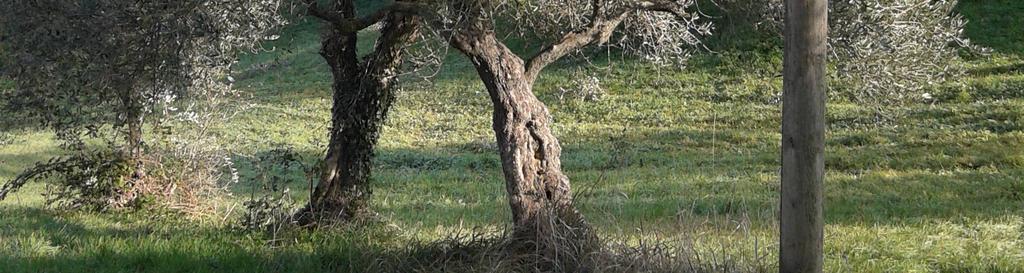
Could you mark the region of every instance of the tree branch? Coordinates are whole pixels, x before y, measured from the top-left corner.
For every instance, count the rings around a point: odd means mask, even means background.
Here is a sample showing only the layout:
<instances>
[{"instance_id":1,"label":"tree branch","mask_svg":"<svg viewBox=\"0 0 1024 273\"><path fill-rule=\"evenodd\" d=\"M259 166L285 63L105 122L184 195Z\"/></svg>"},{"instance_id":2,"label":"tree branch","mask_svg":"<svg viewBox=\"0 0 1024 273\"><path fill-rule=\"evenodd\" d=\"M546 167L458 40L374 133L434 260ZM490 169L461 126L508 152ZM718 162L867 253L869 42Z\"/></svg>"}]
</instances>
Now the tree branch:
<instances>
[{"instance_id":1,"label":"tree branch","mask_svg":"<svg viewBox=\"0 0 1024 273\"><path fill-rule=\"evenodd\" d=\"M528 60L526 68L527 79L534 80L545 67L558 60L589 45L596 43L601 44L606 43L615 29L622 23L630 11L627 9L621 9L611 14L605 14L606 7L603 0L592 0L592 6L593 12L591 16L591 22L585 29L571 32L565 35L556 42L546 47Z\"/></svg>"},{"instance_id":2,"label":"tree branch","mask_svg":"<svg viewBox=\"0 0 1024 273\"><path fill-rule=\"evenodd\" d=\"M317 0L305 0L307 8L307 13L310 15L331 23L336 22L343 20L343 16L340 15L334 12L327 11L320 7Z\"/></svg>"},{"instance_id":3,"label":"tree branch","mask_svg":"<svg viewBox=\"0 0 1024 273\"><path fill-rule=\"evenodd\" d=\"M662 12L671 14L683 20L691 18L691 14L685 11L685 6L680 4L676 1L672 0L643 0L635 3L635 9L647 11Z\"/></svg>"},{"instance_id":4,"label":"tree branch","mask_svg":"<svg viewBox=\"0 0 1024 273\"><path fill-rule=\"evenodd\" d=\"M670 13L680 18L689 18L688 14L683 10L683 6L673 0L642 0L627 4L620 8L609 12L605 0L592 0L592 6L591 23L584 29L568 33L556 42L546 47L527 61L526 74L530 80L534 80L545 67L558 60L589 45L607 43L613 33L631 13L639 11L653 11Z\"/></svg>"},{"instance_id":5,"label":"tree branch","mask_svg":"<svg viewBox=\"0 0 1024 273\"><path fill-rule=\"evenodd\" d=\"M330 23L343 32L358 32L384 19L390 14L394 12L400 12L418 15L433 26L433 22L441 22L438 14L431 12L429 5L400 1L396 1L379 9L372 13L361 17L349 18L332 12L326 11L319 7L316 0L305 0L310 15L321 19Z\"/></svg>"},{"instance_id":6,"label":"tree branch","mask_svg":"<svg viewBox=\"0 0 1024 273\"><path fill-rule=\"evenodd\" d=\"M470 50L469 37L475 34L467 33L467 29L453 29L450 22L440 14L435 11L434 7L428 4L403 1L396 1L389 5L378 10L378 14L372 15L367 17L385 16L389 13L394 12L399 12L417 16L425 25L433 29L452 46L463 51Z\"/></svg>"}]
</instances>

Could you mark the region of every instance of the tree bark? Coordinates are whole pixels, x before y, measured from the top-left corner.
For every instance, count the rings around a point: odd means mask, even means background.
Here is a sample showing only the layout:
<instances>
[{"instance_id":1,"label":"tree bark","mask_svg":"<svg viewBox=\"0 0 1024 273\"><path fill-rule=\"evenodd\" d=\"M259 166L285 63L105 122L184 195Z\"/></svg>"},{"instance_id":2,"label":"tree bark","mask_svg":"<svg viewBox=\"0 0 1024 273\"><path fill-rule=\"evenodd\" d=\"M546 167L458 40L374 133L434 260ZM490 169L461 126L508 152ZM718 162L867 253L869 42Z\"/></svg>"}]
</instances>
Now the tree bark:
<instances>
[{"instance_id":1,"label":"tree bark","mask_svg":"<svg viewBox=\"0 0 1024 273\"><path fill-rule=\"evenodd\" d=\"M559 142L550 129L551 117L547 108L532 92L534 79L527 74L524 61L499 41L491 31L479 31L458 36L452 43L470 58L487 89L493 105L493 126L502 162L502 168L516 232L520 234L544 235L560 227L585 228L586 224L573 205L569 179L562 173L560 161L561 149Z\"/></svg>"},{"instance_id":2,"label":"tree bark","mask_svg":"<svg viewBox=\"0 0 1024 273\"><path fill-rule=\"evenodd\" d=\"M137 94L131 88L126 88L121 95L122 104L125 110L124 115L124 135L125 147L123 153L124 158L132 168L130 174L125 174L130 182L142 178L144 174L142 162L143 150L143 132L144 118L142 112L142 106Z\"/></svg>"},{"instance_id":3,"label":"tree bark","mask_svg":"<svg viewBox=\"0 0 1024 273\"><path fill-rule=\"evenodd\" d=\"M825 108L827 83L825 75L827 24L827 0L786 0L786 21L784 59L784 91L783 100L781 189L780 212L780 273L817 273L823 270L823 207Z\"/></svg>"},{"instance_id":4,"label":"tree bark","mask_svg":"<svg viewBox=\"0 0 1024 273\"><path fill-rule=\"evenodd\" d=\"M331 68L334 80L333 89L332 123L327 153L321 167L319 180L306 207L295 215L299 224L312 224L326 219L335 220L349 220L367 209L367 202L372 191L370 187L371 165L374 147L378 139L381 126L394 101L397 72L405 45L410 44L417 34L418 24L416 18L394 13L387 18L374 52L360 62L356 49L357 32L346 32L334 27L324 34L321 53ZM339 5L349 6L342 11L350 18L354 12L350 0Z\"/></svg>"}]
</instances>

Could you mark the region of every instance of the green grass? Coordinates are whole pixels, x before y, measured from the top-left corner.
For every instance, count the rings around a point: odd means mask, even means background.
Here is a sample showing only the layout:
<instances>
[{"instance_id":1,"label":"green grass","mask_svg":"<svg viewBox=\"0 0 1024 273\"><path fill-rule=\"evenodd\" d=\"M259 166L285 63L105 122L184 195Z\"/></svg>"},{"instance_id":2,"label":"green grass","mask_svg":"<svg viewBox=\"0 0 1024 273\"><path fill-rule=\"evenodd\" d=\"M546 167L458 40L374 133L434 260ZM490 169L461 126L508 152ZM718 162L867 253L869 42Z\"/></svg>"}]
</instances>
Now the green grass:
<instances>
[{"instance_id":1,"label":"green grass","mask_svg":"<svg viewBox=\"0 0 1024 273\"><path fill-rule=\"evenodd\" d=\"M383 221L365 226L314 231L289 231L272 238L262 233L233 229L239 210L192 221L167 213L148 211L125 214L62 213L42 208L44 186L34 184L0 204L0 272L357 272L373 265L373 255L392 255L411 241L437 239L454 230L502 227L510 219L490 124L490 101L466 62L454 57L431 83L408 79L384 130L377 154L372 205ZM826 213L826 272L1024 272L1024 69L1024 1L964 1L961 10L970 21L967 34L975 43L994 49L994 55L970 60L971 74L962 87L940 88L934 104L907 105L908 116L883 127L866 118L871 107L835 98L828 106ZM559 97L557 87L571 80L571 68L556 68L542 78L535 90L553 111L556 131L564 147L563 165L579 195L579 208L605 235L631 241L652 237L694 242L701 251L720 253L743 262L757 259L770 265L775 262L780 104L776 103L782 80L776 77L781 58L773 53L726 52L696 57L685 71L663 71L626 61L604 61L587 71L601 76L606 95L594 103ZM216 130L223 144L241 155L265 153L282 145L292 147L309 161L320 156L329 118L329 76L319 55L316 26L305 22L289 27L284 38L269 45L274 51L244 58L237 66L236 78L253 106ZM59 152L47 133L24 130L13 132L14 142L0 147L0 180L11 179L21 168ZM295 173L291 192L300 203L309 185ZM236 190L243 196L249 188L245 180ZM372 37L364 37L362 46L372 46Z\"/></svg>"}]
</instances>

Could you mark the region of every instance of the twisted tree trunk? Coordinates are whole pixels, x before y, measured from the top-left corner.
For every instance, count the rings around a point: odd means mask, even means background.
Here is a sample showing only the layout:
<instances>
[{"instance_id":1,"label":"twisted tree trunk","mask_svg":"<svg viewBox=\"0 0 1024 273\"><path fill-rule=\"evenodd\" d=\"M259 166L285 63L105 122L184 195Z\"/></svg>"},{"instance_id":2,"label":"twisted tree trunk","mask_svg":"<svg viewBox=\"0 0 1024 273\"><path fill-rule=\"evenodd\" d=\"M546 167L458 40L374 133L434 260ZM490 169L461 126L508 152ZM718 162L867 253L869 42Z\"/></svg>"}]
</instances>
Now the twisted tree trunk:
<instances>
[{"instance_id":1,"label":"twisted tree trunk","mask_svg":"<svg viewBox=\"0 0 1024 273\"><path fill-rule=\"evenodd\" d=\"M299 224L311 224L325 219L338 220L351 219L366 210L368 199L371 193L370 183L371 163L374 147L379 137L379 130L395 98L396 71L401 62L404 46L412 42L417 34L418 20L411 16L392 14L386 20L374 52L360 62L356 51L357 33L333 28L324 34L321 53L330 67L334 78L333 91L332 124L328 149L323 163L319 180L306 207L295 215ZM350 2L344 11L349 17L354 13Z\"/></svg>"},{"instance_id":2,"label":"twisted tree trunk","mask_svg":"<svg viewBox=\"0 0 1024 273\"><path fill-rule=\"evenodd\" d=\"M561 147L550 129L551 117L546 106L533 93L534 78L528 74L523 60L495 38L493 32L482 31L458 37L453 43L470 58L487 89L493 104L493 127L499 149L506 186L516 232L533 236L548 235L560 227L581 228L587 227L582 217L573 206L569 179L562 173L560 161Z\"/></svg>"}]
</instances>

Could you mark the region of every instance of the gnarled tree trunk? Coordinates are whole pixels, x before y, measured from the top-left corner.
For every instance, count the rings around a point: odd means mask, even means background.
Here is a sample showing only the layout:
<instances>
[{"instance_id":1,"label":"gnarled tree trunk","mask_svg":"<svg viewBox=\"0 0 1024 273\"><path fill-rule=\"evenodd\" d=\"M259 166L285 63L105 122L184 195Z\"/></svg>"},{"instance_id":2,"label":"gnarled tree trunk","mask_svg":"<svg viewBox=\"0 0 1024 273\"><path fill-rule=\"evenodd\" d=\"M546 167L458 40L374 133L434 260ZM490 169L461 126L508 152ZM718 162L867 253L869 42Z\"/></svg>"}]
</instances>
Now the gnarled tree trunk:
<instances>
[{"instance_id":1,"label":"gnarled tree trunk","mask_svg":"<svg viewBox=\"0 0 1024 273\"><path fill-rule=\"evenodd\" d=\"M405 45L410 44L417 34L417 20L411 16L393 14L387 18L374 52L360 62L356 50L357 33L341 31L334 27L324 35L321 53L331 68L334 79L333 90L332 124L328 150L323 163L319 180L306 207L295 215L299 224L311 224L323 219L346 220L356 216L365 210L371 193L370 182L371 163L374 147L379 137L379 130L395 98L395 81ZM353 12L350 2L344 13L351 18Z\"/></svg>"},{"instance_id":2,"label":"gnarled tree trunk","mask_svg":"<svg viewBox=\"0 0 1024 273\"><path fill-rule=\"evenodd\" d=\"M467 35L462 35L452 42L470 58L487 89L493 104L493 125L500 154L508 198L517 234L546 235L560 227L581 228L587 227L582 217L574 207L568 178L562 173L560 161L561 147L550 129L551 117L546 106L532 93L534 79L527 74L524 61L496 39L493 32L484 31Z\"/></svg>"}]
</instances>

